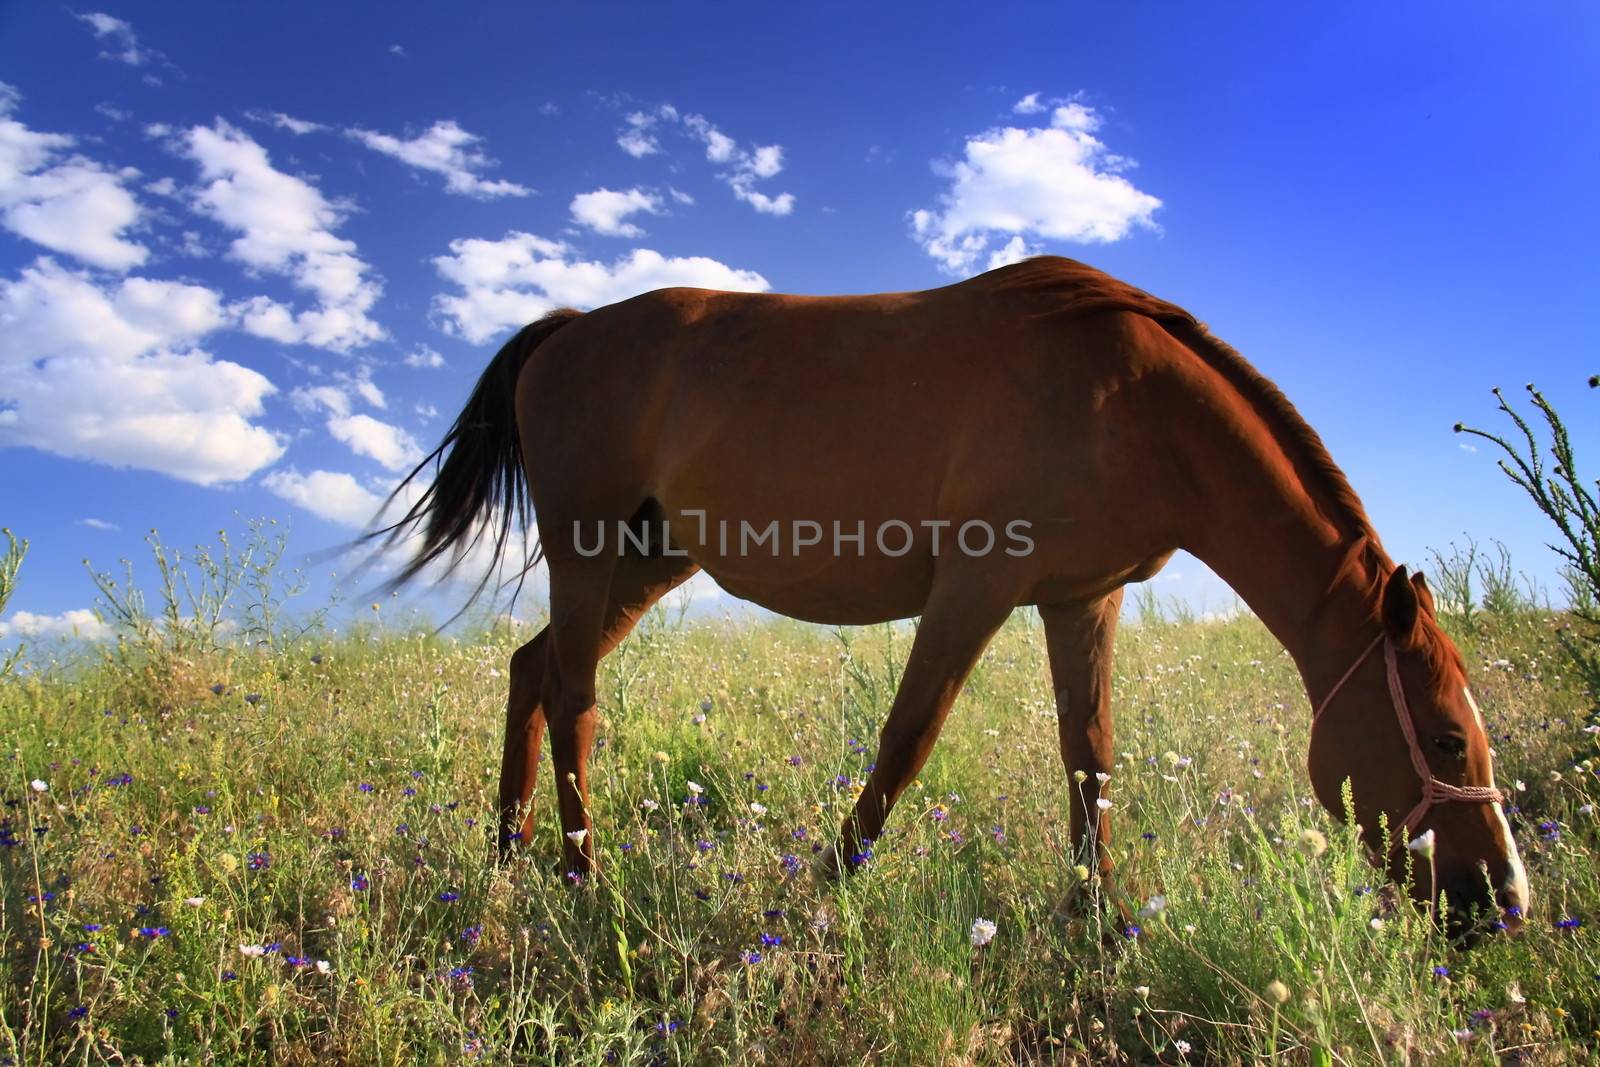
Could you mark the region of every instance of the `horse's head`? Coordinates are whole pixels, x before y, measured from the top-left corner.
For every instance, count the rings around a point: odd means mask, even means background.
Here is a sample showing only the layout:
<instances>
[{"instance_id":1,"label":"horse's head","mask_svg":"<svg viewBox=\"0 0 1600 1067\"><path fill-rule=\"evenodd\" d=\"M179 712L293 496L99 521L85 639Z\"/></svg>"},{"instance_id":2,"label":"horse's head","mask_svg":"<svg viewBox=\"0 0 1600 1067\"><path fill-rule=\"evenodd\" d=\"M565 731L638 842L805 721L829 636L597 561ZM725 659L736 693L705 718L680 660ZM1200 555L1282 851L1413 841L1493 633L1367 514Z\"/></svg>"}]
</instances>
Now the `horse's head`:
<instances>
[{"instance_id":1,"label":"horse's head","mask_svg":"<svg viewBox=\"0 0 1600 1067\"><path fill-rule=\"evenodd\" d=\"M1401 566L1385 581L1381 606L1381 632L1316 708L1308 763L1313 786L1323 805L1342 817L1341 784L1351 781L1356 818L1370 847L1382 852L1386 846L1379 832L1380 815L1386 815L1390 839L1386 861L1390 874L1400 881L1410 862L1412 896L1425 903L1445 894L1451 930L1461 931L1479 917L1518 928L1530 902L1526 876L1494 785L1491 748L1482 718L1468 688L1461 656L1437 624L1432 597L1420 574L1410 578Z\"/></svg>"}]
</instances>

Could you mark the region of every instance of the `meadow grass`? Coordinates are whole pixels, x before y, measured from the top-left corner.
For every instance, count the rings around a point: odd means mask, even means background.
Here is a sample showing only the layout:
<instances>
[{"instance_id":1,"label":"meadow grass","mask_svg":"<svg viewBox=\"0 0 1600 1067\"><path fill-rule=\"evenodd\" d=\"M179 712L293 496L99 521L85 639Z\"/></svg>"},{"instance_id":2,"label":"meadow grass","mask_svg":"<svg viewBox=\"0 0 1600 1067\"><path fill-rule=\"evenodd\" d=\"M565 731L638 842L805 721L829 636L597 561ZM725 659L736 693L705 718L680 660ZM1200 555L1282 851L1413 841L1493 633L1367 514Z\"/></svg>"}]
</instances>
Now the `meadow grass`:
<instances>
[{"instance_id":1,"label":"meadow grass","mask_svg":"<svg viewBox=\"0 0 1600 1067\"><path fill-rule=\"evenodd\" d=\"M122 645L64 653L0 684L3 1029L0 1060L19 1063L1232 1063L1277 1056L1294 1063L1559 1063L1585 1060L1600 1044L1600 845L1595 708L1561 660L1552 616L1481 617L1459 637L1494 738L1536 900L1527 933L1461 951L1384 885L1350 834L1312 803L1303 768L1309 713L1293 664L1254 618L1125 626L1116 671L1115 889L1100 884L1072 853L1042 629L1026 610L1005 627L972 677L929 763L859 874L835 886L810 873L863 782L911 635L910 625L838 631L781 622L683 622L656 612L601 668L592 804L602 873L580 885L561 875L548 769L539 783L539 829L525 857L505 867L490 863L507 655L533 631L501 625L451 640L374 621L351 632L145 655Z\"/></svg>"}]
</instances>

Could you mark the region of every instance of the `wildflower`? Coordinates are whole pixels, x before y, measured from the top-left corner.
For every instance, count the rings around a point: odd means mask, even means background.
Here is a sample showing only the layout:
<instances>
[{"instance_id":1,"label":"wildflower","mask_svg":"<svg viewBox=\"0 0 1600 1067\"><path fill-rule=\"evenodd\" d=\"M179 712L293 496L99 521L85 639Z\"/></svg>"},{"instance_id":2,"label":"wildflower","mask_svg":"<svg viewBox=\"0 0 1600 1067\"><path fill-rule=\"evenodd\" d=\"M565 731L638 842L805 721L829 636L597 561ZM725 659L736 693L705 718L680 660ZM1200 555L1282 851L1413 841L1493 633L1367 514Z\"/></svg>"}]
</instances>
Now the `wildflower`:
<instances>
[{"instance_id":1,"label":"wildflower","mask_svg":"<svg viewBox=\"0 0 1600 1067\"><path fill-rule=\"evenodd\" d=\"M238 978L238 973L230 969L224 969L219 976L221 981L226 982L236 981Z\"/></svg>"},{"instance_id":2,"label":"wildflower","mask_svg":"<svg viewBox=\"0 0 1600 1067\"><path fill-rule=\"evenodd\" d=\"M1096 772L1095 777L1097 781L1101 784L1109 782L1111 776L1105 772Z\"/></svg>"},{"instance_id":3,"label":"wildflower","mask_svg":"<svg viewBox=\"0 0 1600 1067\"><path fill-rule=\"evenodd\" d=\"M247 958L260 958L268 954L265 945L255 944L246 945L242 943L239 947L240 953Z\"/></svg>"},{"instance_id":4,"label":"wildflower","mask_svg":"<svg viewBox=\"0 0 1600 1067\"><path fill-rule=\"evenodd\" d=\"M760 942L763 947L770 948L780 946L783 940L781 935L762 933L760 936Z\"/></svg>"},{"instance_id":5,"label":"wildflower","mask_svg":"<svg viewBox=\"0 0 1600 1067\"><path fill-rule=\"evenodd\" d=\"M1369 926L1375 931L1381 931L1384 926L1384 920L1379 917L1373 917L1369 922Z\"/></svg>"},{"instance_id":6,"label":"wildflower","mask_svg":"<svg viewBox=\"0 0 1600 1067\"><path fill-rule=\"evenodd\" d=\"M476 945L481 938L483 929L482 925L475 925L464 929L460 935L459 939L464 942L471 945Z\"/></svg>"},{"instance_id":7,"label":"wildflower","mask_svg":"<svg viewBox=\"0 0 1600 1067\"><path fill-rule=\"evenodd\" d=\"M454 891L446 890L438 894L438 900L447 903L451 903L460 900L460 894Z\"/></svg>"},{"instance_id":8,"label":"wildflower","mask_svg":"<svg viewBox=\"0 0 1600 1067\"><path fill-rule=\"evenodd\" d=\"M85 1018L88 1014L88 1007L81 1005L77 1005L68 1011L68 1017L75 1020L79 1020Z\"/></svg>"},{"instance_id":9,"label":"wildflower","mask_svg":"<svg viewBox=\"0 0 1600 1067\"><path fill-rule=\"evenodd\" d=\"M34 792L41 793L46 792L49 787L47 782L41 779L34 779L31 783L31 787Z\"/></svg>"},{"instance_id":10,"label":"wildflower","mask_svg":"<svg viewBox=\"0 0 1600 1067\"><path fill-rule=\"evenodd\" d=\"M1181 1056L1187 1056L1192 1049L1191 1044L1183 1039L1178 1039L1174 1041L1174 1048Z\"/></svg>"},{"instance_id":11,"label":"wildflower","mask_svg":"<svg viewBox=\"0 0 1600 1067\"><path fill-rule=\"evenodd\" d=\"M973 921L969 934L971 942L975 947L981 947L989 943L997 933L997 926L995 922L982 918L978 918Z\"/></svg>"},{"instance_id":12,"label":"wildflower","mask_svg":"<svg viewBox=\"0 0 1600 1067\"><path fill-rule=\"evenodd\" d=\"M948 818L948 812L943 804L937 804L930 812L930 818L936 822L942 822Z\"/></svg>"},{"instance_id":13,"label":"wildflower","mask_svg":"<svg viewBox=\"0 0 1600 1067\"><path fill-rule=\"evenodd\" d=\"M1432 974L1437 977L1442 978L1448 978L1450 974L1450 969L1444 965L1437 965L1432 968Z\"/></svg>"},{"instance_id":14,"label":"wildflower","mask_svg":"<svg viewBox=\"0 0 1600 1067\"><path fill-rule=\"evenodd\" d=\"M358 791L365 793L373 793L374 787L371 783L363 782L358 785Z\"/></svg>"},{"instance_id":15,"label":"wildflower","mask_svg":"<svg viewBox=\"0 0 1600 1067\"><path fill-rule=\"evenodd\" d=\"M1431 860L1435 850L1435 832L1430 829L1421 834L1416 838L1407 843L1407 849L1417 854L1425 860Z\"/></svg>"},{"instance_id":16,"label":"wildflower","mask_svg":"<svg viewBox=\"0 0 1600 1067\"><path fill-rule=\"evenodd\" d=\"M153 940L166 936L170 933L170 929L165 926L148 926L138 928L137 932L138 936Z\"/></svg>"},{"instance_id":17,"label":"wildflower","mask_svg":"<svg viewBox=\"0 0 1600 1067\"><path fill-rule=\"evenodd\" d=\"M1105 797L1101 797L1096 799L1096 805L1098 809L1103 811L1110 810L1113 805L1111 800Z\"/></svg>"},{"instance_id":18,"label":"wildflower","mask_svg":"<svg viewBox=\"0 0 1600 1067\"><path fill-rule=\"evenodd\" d=\"M646 798L641 803L641 807L647 811L654 811L659 808L659 804L652 799Z\"/></svg>"},{"instance_id":19,"label":"wildflower","mask_svg":"<svg viewBox=\"0 0 1600 1067\"><path fill-rule=\"evenodd\" d=\"M1075 783L1081 784L1087 780L1087 773L1082 770L1075 770L1072 776Z\"/></svg>"},{"instance_id":20,"label":"wildflower","mask_svg":"<svg viewBox=\"0 0 1600 1067\"><path fill-rule=\"evenodd\" d=\"M584 842L588 835L587 829L580 829L565 833L566 838L575 844L581 846Z\"/></svg>"},{"instance_id":21,"label":"wildflower","mask_svg":"<svg viewBox=\"0 0 1600 1067\"><path fill-rule=\"evenodd\" d=\"M1280 980L1274 979L1265 988L1266 996L1272 1001L1280 1005L1288 1002L1291 997L1291 992L1288 986Z\"/></svg>"},{"instance_id":22,"label":"wildflower","mask_svg":"<svg viewBox=\"0 0 1600 1067\"><path fill-rule=\"evenodd\" d=\"M695 781L690 780L686 780L685 784L687 789L691 794L698 796L704 793L704 787Z\"/></svg>"},{"instance_id":23,"label":"wildflower","mask_svg":"<svg viewBox=\"0 0 1600 1067\"><path fill-rule=\"evenodd\" d=\"M1142 927L1136 924L1129 924L1123 928L1123 936L1130 940L1136 940L1143 932Z\"/></svg>"},{"instance_id":24,"label":"wildflower","mask_svg":"<svg viewBox=\"0 0 1600 1067\"><path fill-rule=\"evenodd\" d=\"M1557 929L1570 931L1580 928L1582 924L1581 919L1569 916L1558 920L1556 924Z\"/></svg>"},{"instance_id":25,"label":"wildflower","mask_svg":"<svg viewBox=\"0 0 1600 1067\"><path fill-rule=\"evenodd\" d=\"M317 960L315 966L319 974L329 974L332 970L332 965L330 961L326 960Z\"/></svg>"},{"instance_id":26,"label":"wildflower","mask_svg":"<svg viewBox=\"0 0 1600 1067\"><path fill-rule=\"evenodd\" d=\"M1087 866L1081 864L1074 867L1074 872L1080 882L1085 882L1089 881L1091 875Z\"/></svg>"},{"instance_id":27,"label":"wildflower","mask_svg":"<svg viewBox=\"0 0 1600 1067\"><path fill-rule=\"evenodd\" d=\"M682 1020L673 1019L671 1020L664 1020L657 1022L655 1028L657 1033L664 1036L674 1033L682 1026Z\"/></svg>"},{"instance_id":28,"label":"wildflower","mask_svg":"<svg viewBox=\"0 0 1600 1067\"><path fill-rule=\"evenodd\" d=\"M364 874L357 874L350 880L350 887L353 891L360 892L366 891L369 887L370 883L368 877Z\"/></svg>"},{"instance_id":29,"label":"wildflower","mask_svg":"<svg viewBox=\"0 0 1600 1067\"><path fill-rule=\"evenodd\" d=\"M1154 917L1162 913L1167 908L1167 900L1164 895L1156 894L1139 911L1139 917L1146 919Z\"/></svg>"},{"instance_id":30,"label":"wildflower","mask_svg":"<svg viewBox=\"0 0 1600 1067\"><path fill-rule=\"evenodd\" d=\"M657 750L657 751L653 753L653 758L656 762L664 764L670 762L670 756L664 751Z\"/></svg>"},{"instance_id":31,"label":"wildflower","mask_svg":"<svg viewBox=\"0 0 1600 1067\"><path fill-rule=\"evenodd\" d=\"M755 802L751 802L749 806L751 812L758 816L765 815L768 810L765 805Z\"/></svg>"},{"instance_id":32,"label":"wildflower","mask_svg":"<svg viewBox=\"0 0 1600 1067\"><path fill-rule=\"evenodd\" d=\"M270 868L271 864L271 856L270 852L264 851L250 853L247 858L247 865L251 871L258 871Z\"/></svg>"},{"instance_id":33,"label":"wildflower","mask_svg":"<svg viewBox=\"0 0 1600 1067\"><path fill-rule=\"evenodd\" d=\"M292 968L297 969L305 968L311 966L311 961L308 957L292 955L285 957L286 964Z\"/></svg>"},{"instance_id":34,"label":"wildflower","mask_svg":"<svg viewBox=\"0 0 1600 1067\"><path fill-rule=\"evenodd\" d=\"M185 899L184 902L188 907L200 907L205 901L205 897L201 896L194 896Z\"/></svg>"},{"instance_id":35,"label":"wildflower","mask_svg":"<svg viewBox=\"0 0 1600 1067\"><path fill-rule=\"evenodd\" d=\"M794 854L785 854L782 858L781 863L784 870L787 874L793 875L799 873L802 866L801 861Z\"/></svg>"},{"instance_id":36,"label":"wildflower","mask_svg":"<svg viewBox=\"0 0 1600 1067\"><path fill-rule=\"evenodd\" d=\"M1313 828L1307 828L1301 832L1299 840L1302 849L1314 857L1321 856L1328 848L1327 838L1319 831Z\"/></svg>"},{"instance_id":37,"label":"wildflower","mask_svg":"<svg viewBox=\"0 0 1600 1067\"><path fill-rule=\"evenodd\" d=\"M756 965L762 962L763 957L760 952L751 950L743 953L741 958L744 963L750 966Z\"/></svg>"}]
</instances>

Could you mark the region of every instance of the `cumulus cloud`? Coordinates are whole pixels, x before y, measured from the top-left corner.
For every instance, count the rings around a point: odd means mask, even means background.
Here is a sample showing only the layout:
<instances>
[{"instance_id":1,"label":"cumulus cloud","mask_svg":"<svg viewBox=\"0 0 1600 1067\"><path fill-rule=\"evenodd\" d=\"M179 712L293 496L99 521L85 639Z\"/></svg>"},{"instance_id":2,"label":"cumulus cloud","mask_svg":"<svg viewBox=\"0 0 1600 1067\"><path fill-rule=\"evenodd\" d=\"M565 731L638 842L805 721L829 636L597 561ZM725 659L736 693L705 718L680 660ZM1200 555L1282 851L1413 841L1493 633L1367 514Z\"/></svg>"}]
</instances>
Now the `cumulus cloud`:
<instances>
[{"instance_id":1,"label":"cumulus cloud","mask_svg":"<svg viewBox=\"0 0 1600 1067\"><path fill-rule=\"evenodd\" d=\"M636 249L608 264L578 259L570 245L515 230L499 240L464 238L450 242L451 255L433 260L439 273L461 291L436 297L434 306L447 331L479 344L507 327L522 325L556 306L591 308L663 287L688 286L744 291L764 291L771 287L757 272L736 269L707 257L666 257L650 249Z\"/></svg>"},{"instance_id":2,"label":"cumulus cloud","mask_svg":"<svg viewBox=\"0 0 1600 1067\"><path fill-rule=\"evenodd\" d=\"M641 237L644 231L635 224L625 221L629 215L640 213L660 213L662 198L637 188L615 191L603 187L592 192L580 194L574 197L569 207L573 220L604 236Z\"/></svg>"},{"instance_id":3,"label":"cumulus cloud","mask_svg":"<svg viewBox=\"0 0 1600 1067\"><path fill-rule=\"evenodd\" d=\"M80 154L64 155L76 142L71 136L34 131L12 117L21 97L15 89L0 82L0 223L12 232L53 251L64 253L99 268L121 271L142 265L149 257L148 248L123 236L141 221L140 205L124 184L139 175L135 169L112 170Z\"/></svg>"},{"instance_id":4,"label":"cumulus cloud","mask_svg":"<svg viewBox=\"0 0 1600 1067\"><path fill-rule=\"evenodd\" d=\"M423 343L403 358L403 363L409 367L424 369L436 369L444 367L446 363L442 355Z\"/></svg>"},{"instance_id":5,"label":"cumulus cloud","mask_svg":"<svg viewBox=\"0 0 1600 1067\"><path fill-rule=\"evenodd\" d=\"M192 127L184 136L184 152L199 165L203 184L195 196L195 209L241 235L230 244L230 255L250 269L287 276L293 285L314 295L319 307L298 312L268 297L257 297L236 307L242 325L249 332L284 343L301 343L343 352L383 338L386 331L366 314L381 295L382 285L370 275L371 267L357 255L355 243L333 234L344 214L307 180L273 168L267 152L250 137L220 119L213 127Z\"/></svg>"},{"instance_id":6,"label":"cumulus cloud","mask_svg":"<svg viewBox=\"0 0 1600 1067\"><path fill-rule=\"evenodd\" d=\"M481 199L531 195L532 189L508 180L488 180L479 176L478 171L493 165L493 161L476 147L483 139L463 129L453 120L437 122L425 132L406 141L389 135L357 128L348 130L349 135L372 149L397 159L411 167L443 175L449 192Z\"/></svg>"},{"instance_id":7,"label":"cumulus cloud","mask_svg":"<svg viewBox=\"0 0 1600 1067\"><path fill-rule=\"evenodd\" d=\"M26 268L16 280L0 280L0 319L7 327L7 343L0 347L0 446L19 445L114 466L152 470L202 485L240 480L275 461L284 449L276 435L254 421L274 387L264 376L239 364L215 359L195 343L227 322L218 294L196 285L129 277L108 289L45 258Z\"/></svg>"},{"instance_id":8,"label":"cumulus cloud","mask_svg":"<svg viewBox=\"0 0 1600 1067\"><path fill-rule=\"evenodd\" d=\"M330 434L357 454L374 460L387 469L397 472L408 471L422 460L423 452L413 437L403 429L364 414L335 415L327 421Z\"/></svg>"},{"instance_id":9,"label":"cumulus cloud","mask_svg":"<svg viewBox=\"0 0 1600 1067\"><path fill-rule=\"evenodd\" d=\"M121 62L133 66L142 66L160 57L158 53L141 46L130 23L105 13L97 12L77 15L79 19L88 25L106 49L100 53L101 57Z\"/></svg>"},{"instance_id":10,"label":"cumulus cloud","mask_svg":"<svg viewBox=\"0 0 1600 1067\"><path fill-rule=\"evenodd\" d=\"M1026 115L1039 113L1045 111L1047 105L1042 102L1040 98L1041 94L1037 92L1027 94L1013 105L1013 112Z\"/></svg>"},{"instance_id":11,"label":"cumulus cloud","mask_svg":"<svg viewBox=\"0 0 1600 1067\"><path fill-rule=\"evenodd\" d=\"M75 637L91 640L99 640L111 636L111 628L90 609L72 609L57 615L42 615L24 611L15 611L7 621L0 621L0 640L15 636L36 638Z\"/></svg>"},{"instance_id":12,"label":"cumulus cloud","mask_svg":"<svg viewBox=\"0 0 1600 1067\"><path fill-rule=\"evenodd\" d=\"M653 110L632 112L625 116L625 126L618 136L618 145L630 155L639 158L661 152L659 133L675 129L702 144L707 162L726 168L717 176L733 190L735 196L761 213L783 216L791 214L797 199L790 193L769 194L755 188L756 182L776 176L783 168L783 150L781 145L754 146L746 150L702 114L681 113L670 104L662 104Z\"/></svg>"},{"instance_id":13,"label":"cumulus cloud","mask_svg":"<svg viewBox=\"0 0 1600 1067\"><path fill-rule=\"evenodd\" d=\"M261 484L276 495L330 522L355 529L364 529L382 510L383 498L363 486L350 474L316 469L305 474L290 468L270 473L264 477Z\"/></svg>"},{"instance_id":14,"label":"cumulus cloud","mask_svg":"<svg viewBox=\"0 0 1600 1067\"><path fill-rule=\"evenodd\" d=\"M1052 109L1049 127L992 129L967 139L962 159L942 169L951 182L936 208L917 210L910 215L914 236L947 271L960 274L1034 253L1030 239L1104 243L1121 239L1136 227L1155 228L1153 216L1162 201L1136 188L1121 172L1133 164L1111 153L1094 135L1101 122L1091 107L1069 102ZM993 246L997 239L1006 242L1000 249Z\"/></svg>"}]
</instances>

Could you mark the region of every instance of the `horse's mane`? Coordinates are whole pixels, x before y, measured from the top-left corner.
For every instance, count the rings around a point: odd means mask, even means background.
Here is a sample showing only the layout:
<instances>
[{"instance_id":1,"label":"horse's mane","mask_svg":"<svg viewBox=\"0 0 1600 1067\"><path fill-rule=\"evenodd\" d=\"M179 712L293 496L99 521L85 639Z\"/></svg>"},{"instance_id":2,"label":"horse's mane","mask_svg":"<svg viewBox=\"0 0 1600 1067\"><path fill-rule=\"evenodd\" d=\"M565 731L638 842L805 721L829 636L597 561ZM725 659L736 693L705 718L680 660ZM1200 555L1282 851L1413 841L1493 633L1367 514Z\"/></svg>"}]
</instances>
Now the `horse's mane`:
<instances>
[{"instance_id":1,"label":"horse's mane","mask_svg":"<svg viewBox=\"0 0 1600 1067\"><path fill-rule=\"evenodd\" d=\"M1224 379L1264 423L1289 460L1316 509L1339 531L1341 541L1350 547L1338 572L1330 578L1336 583L1364 562L1378 587L1373 590L1374 611L1382 580L1394 569L1359 498L1317 434L1274 383L1252 366L1238 351L1216 337L1189 312L1076 260L1042 255L978 276L966 284L981 284L995 291L1051 297L1056 313L1073 317L1104 311L1127 311L1150 317Z\"/></svg>"}]
</instances>

